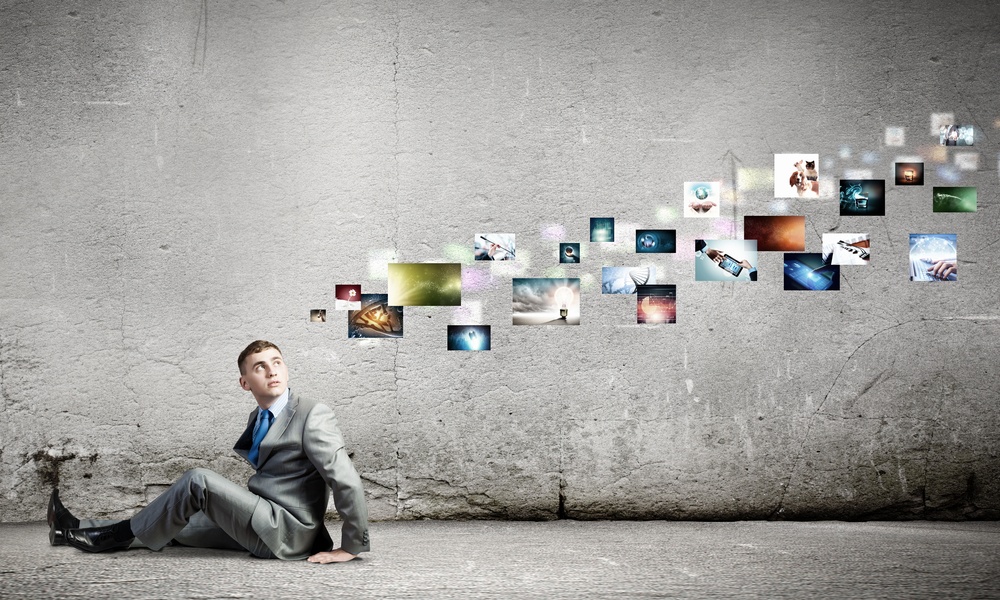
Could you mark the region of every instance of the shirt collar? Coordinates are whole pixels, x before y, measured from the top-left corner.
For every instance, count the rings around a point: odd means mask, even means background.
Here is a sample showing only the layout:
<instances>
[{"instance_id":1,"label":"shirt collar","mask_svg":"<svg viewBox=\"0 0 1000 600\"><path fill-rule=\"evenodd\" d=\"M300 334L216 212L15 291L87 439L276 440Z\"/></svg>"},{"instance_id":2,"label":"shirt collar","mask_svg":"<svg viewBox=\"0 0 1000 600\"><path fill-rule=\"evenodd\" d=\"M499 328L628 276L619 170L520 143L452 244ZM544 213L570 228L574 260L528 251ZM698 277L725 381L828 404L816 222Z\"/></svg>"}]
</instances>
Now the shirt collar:
<instances>
[{"instance_id":1,"label":"shirt collar","mask_svg":"<svg viewBox=\"0 0 1000 600\"><path fill-rule=\"evenodd\" d=\"M288 402L289 393L289 389L286 389L283 393L271 406L268 410L271 412L273 418L277 418L278 416L286 406ZM263 409L258 408L258 418L263 413Z\"/></svg>"}]
</instances>

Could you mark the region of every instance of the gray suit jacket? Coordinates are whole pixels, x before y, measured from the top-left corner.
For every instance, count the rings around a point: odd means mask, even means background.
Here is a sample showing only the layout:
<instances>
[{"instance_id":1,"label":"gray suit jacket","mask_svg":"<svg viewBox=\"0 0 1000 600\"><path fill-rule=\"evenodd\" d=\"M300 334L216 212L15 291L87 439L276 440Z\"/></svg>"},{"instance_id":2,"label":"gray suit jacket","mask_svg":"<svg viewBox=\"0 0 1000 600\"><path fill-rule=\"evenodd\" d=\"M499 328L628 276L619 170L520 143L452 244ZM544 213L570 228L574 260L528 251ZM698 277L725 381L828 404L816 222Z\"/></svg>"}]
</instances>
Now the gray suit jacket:
<instances>
[{"instance_id":1,"label":"gray suit jacket","mask_svg":"<svg viewBox=\"0 0 1000 600\"><path fill-rule=\"evenodd\" d=\"M260 446L257 473L248 482L248 489L261 498L253 512L251 526L277 558L292 560L304 558L316 552L330 550L334 545L323 521L332 489L336 508L343 522L341 548L353 554L369 550L368 517L362 482L346 451L343 438L332 410L326 405L301 398L289 391L288 404L275 419ZM234 447L236 453L248 460L257 411L250 414L247 428Z\"/></svg>"}]
</instances>

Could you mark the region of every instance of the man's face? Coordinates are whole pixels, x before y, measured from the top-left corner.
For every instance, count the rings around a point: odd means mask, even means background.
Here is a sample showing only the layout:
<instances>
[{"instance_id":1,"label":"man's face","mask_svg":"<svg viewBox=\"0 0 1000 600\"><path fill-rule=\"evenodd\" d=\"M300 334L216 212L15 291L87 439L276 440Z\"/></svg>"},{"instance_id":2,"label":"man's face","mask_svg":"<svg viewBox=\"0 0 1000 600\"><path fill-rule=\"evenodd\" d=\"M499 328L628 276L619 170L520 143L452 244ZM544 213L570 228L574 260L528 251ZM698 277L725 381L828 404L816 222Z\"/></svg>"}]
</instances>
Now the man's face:
<instances>
[{"instance_id":1,"label":"man's face","mask_svg":"<svg viewBox=\"0 0 1000 600\"><path fill-rule=\"evenodd\" d=\"M240 384L243 389L251 392L261 405L269 405L286 391L288 382L288 373L287 368L279 351L274 348L268 348L260 352L249 355L244 361L244 371L240 378Z\"/></svg>"}]
</instances>

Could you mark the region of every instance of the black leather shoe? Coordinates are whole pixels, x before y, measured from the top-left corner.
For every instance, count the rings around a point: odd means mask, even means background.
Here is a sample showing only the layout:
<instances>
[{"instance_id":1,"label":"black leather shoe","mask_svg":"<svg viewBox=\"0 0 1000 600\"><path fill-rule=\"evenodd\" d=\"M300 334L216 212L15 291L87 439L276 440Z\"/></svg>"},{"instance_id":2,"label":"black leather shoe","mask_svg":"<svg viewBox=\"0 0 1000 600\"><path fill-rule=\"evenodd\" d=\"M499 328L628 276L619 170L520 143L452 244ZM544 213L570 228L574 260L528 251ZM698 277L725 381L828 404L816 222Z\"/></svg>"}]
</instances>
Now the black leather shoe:
<instances>
[{"instance_id":1,"label":"black leather shoe","mask_svg":"<svg viewBox=\"0 0 1000 600\"><path fill-rule=\"evenodd\" d=\"M54 546L66 544L65 532L69 529L79 528L80 523L62 504L58 496L58 489L54 489L50 497L47 512L47 520L49 528L49 536L50 544Z\"/></svg>"},{"instance_id":2,"label":"black leather shoe","mask_svg":"<svg viewBox=\"0 0 1000 600\"><path fill-rule=\"evenodd\" d=\"M131 545L133 537L125 541L115 541L112 526L90 528L78 528L70 529L65 532L66 541L70 545L81 550L93 553L127 549Z\"/></svg>"}]
</instances>

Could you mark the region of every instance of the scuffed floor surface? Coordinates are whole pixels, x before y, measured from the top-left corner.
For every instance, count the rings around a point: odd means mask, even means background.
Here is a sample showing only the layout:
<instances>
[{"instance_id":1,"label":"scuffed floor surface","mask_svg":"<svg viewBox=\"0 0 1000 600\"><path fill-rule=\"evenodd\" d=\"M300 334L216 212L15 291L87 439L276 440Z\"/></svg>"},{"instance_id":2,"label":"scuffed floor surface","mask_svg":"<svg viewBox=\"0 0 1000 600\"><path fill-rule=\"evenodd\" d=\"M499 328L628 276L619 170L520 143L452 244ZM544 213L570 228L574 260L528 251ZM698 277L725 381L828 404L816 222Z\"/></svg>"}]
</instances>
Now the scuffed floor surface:
<instances>
[{"instance_id":1,"label":"scuffed floor surface","mask_svg":"<svg viewBox=\"0 0 1000 600\"><path fill-rule=\"evenodd\" d=\"M851 523L835 522L451 522L376 522L370 527L373 551L348 564L330 565L259 560L237 552L170 547L156 553L142 549L92 556L68 547L49 547L45 524L0 524L0 598L403 598L823 598L1000 598L1000 522ZM340 524L329 523L335 533Z\"/></svg>"}]
</instances>

